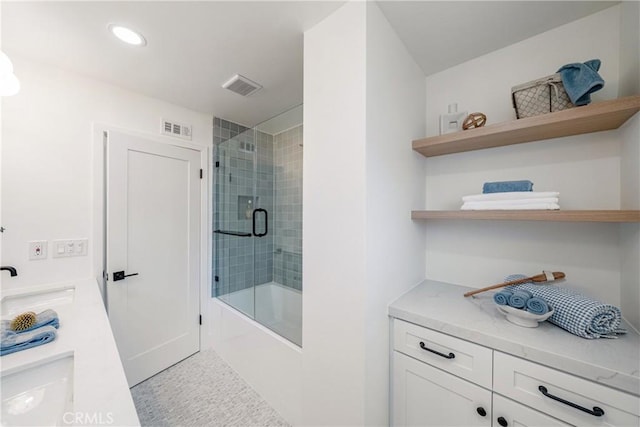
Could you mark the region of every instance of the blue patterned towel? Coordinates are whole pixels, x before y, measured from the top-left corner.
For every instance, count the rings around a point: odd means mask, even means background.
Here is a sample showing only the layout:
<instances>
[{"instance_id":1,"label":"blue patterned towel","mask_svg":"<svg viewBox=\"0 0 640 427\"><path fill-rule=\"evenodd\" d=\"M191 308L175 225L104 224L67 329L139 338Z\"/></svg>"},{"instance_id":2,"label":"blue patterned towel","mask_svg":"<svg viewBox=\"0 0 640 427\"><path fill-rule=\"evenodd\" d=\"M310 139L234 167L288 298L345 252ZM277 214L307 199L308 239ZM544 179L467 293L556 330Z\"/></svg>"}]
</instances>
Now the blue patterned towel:
<instances>
[{"instance_id":1,"label":"blue patterned towel","mask_svg":"<svg viewBox=\"0 0 640 427\"><path fill-rule=\"evenodd\" d=\"M51 309L48 309L36 314L36 323L30 328L19 332L22 333L26 332L45 326L51 326L55 328L59 328L59 320L57 312ZM2 330L10 330L10 320L2 320L1 326Z\"/></svg>"},{"instance_id":2,"label":"blue patterned towel","mask_svg":"<svg viewBox=\"0 0 640 427\"><path fill-rule=\"evenodd\" d=\"M511 181L489 182L484 183L483 188L483 193L489 193L512 192L527 192L532 191L533 185L532 181L526 180L521 180L519 181Z\"/></svg>"},{"instance_id":3,"label":"blue patterned towel","mask_svg":"<svg viewBox=\"0 0 640 427\"><path fill-rule=\"evenodd\" d=\"M510 290L506 289L502 289L502 290L498 292L493 295L494 302L499 305L508 305L509 303L509 299L512 295L513 294Z\"/></svg>"},{"instance_id":4,"label":"blue patterned towel","mask_svg":"<svg viewBox=\"0 0 640 427\"><path fill-rule=\"evenodd\" d=\"M542 315L548 313L550 310L548 305L544 299L537 297L533 297L528 299L526 303L526 311L530 312L530 313L538 315Z\"/></svg>"},{"instance_id":5,"label":"blue patterned towel","mask_svg":"<svg viewBox=\"0 0 640 427\"><path fill-rule=\"evenodd\" d=\"M521 290L529 291L534 296L543 299L554 308L555 312L548 320L552 323L578 336L589 339L602 338L615 338L620 334L627 332L620 327L622 316L618 307L600 302L579 294L572 290L552 285L539 285L531 283L508 286L511 291ZM516 274L506 277L505 281L515 280L528 277L526 275Z\"/></svg>"},{"instance_id":6,"label":"blue patterned towel","mask_svg":"<svg viewBox=\"0 0 640 427\"><path fill-rule=\"evenodd\" d=\"M38 328L23 332L18 333L10 330L3 327L0 333L0 356L1 356L45 344L56 339L56 329L52 326L43 326Z\"/></svg>"},{"instance_id":7,"label":"blue patterned towel","mask_svg":"<svg viewBox=\"0 0 640 427\"><path fill-rule=\"evenodd\" d=\"M519 289L513 290L513 294L509 299L509 306L521 309L525 308L526 304L529 299L533 297L532 293L525 290Z\"/></svg>"}]
</instances>

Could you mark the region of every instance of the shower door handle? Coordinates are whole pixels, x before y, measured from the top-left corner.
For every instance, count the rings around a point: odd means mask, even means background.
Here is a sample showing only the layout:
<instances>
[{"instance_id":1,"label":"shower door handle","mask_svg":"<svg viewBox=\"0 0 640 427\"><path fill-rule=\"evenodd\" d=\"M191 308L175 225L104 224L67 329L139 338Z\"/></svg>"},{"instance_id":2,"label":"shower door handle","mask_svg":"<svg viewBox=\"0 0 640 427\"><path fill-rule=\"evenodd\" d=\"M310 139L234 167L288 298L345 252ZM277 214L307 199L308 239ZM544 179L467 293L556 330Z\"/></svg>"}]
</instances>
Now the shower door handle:
<instances>
[{"instance_id":1,"label":"shower door handle","mask_svg":"<svg viewBox=\"0 0 640 427\"><path fill-rule=\"evenodd\" d=\"M256 237L263 237L267 235L268 233L268 212L264 209L260 208L253 210L252 221L253 221L252 226L253 235ZM262 212L264 213L265 221L265 225L264 232L262 233L257 233L256 230L257 212Z\"/></svg>"}]
</instances>

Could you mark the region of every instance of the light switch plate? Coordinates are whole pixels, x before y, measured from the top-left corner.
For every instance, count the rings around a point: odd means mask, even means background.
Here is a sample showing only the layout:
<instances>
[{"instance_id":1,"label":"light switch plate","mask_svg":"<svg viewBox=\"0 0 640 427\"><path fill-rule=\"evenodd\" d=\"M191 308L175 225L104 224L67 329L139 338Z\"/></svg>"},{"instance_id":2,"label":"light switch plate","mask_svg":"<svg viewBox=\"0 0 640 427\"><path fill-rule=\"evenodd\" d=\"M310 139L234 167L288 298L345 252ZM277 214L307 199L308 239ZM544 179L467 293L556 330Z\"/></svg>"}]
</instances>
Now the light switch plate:
<instances>
[{"instance_id":1,"label":"light switch plate","mask_svg":"<svg viewBox=\"0 0 640 427\"><path fill-rule=\"evenodd\" d=\"M54 240L52 244L52 255L54 258L69 257L82 256L86 256L88 252L88 239L64 239L60 240Z\"/></svg>"}]
</instances>

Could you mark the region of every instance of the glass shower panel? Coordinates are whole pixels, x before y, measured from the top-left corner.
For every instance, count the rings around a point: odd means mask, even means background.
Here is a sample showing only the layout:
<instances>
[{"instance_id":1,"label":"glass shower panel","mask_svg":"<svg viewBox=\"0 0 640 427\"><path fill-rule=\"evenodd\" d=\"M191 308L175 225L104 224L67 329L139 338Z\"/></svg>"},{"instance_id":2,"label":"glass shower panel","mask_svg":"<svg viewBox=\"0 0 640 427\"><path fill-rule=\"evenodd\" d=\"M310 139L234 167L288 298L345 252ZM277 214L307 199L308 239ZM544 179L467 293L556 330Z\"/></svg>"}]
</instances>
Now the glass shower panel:
<instances>
[{"instance_id":1,"label":"glass shower panel","mask_svg":"<svg viewBox=\"0 0 640 427\"><path fill-rule=\"evenodd\" d=\"M218 118L214 120L215 157L214 208L214 226L213 295L280 335L298 345L302 343L302 105L251 129Z\"/></svg>"}]
</instances>

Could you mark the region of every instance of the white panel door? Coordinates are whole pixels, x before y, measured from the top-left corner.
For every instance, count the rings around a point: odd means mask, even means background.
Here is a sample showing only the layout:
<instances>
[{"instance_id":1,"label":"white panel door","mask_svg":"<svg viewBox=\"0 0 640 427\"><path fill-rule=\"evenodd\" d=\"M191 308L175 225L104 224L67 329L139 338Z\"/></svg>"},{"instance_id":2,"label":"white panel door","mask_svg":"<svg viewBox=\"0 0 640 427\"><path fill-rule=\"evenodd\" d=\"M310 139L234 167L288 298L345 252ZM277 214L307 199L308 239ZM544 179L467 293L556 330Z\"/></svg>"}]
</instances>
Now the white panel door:
<instances>
[{"instance_id":1,"label":"white panel door","mask_svg":"<svg viewBox=\"0 0 640 427\"><path fill-rule=\"evenodd\" d=\"M485 389L400 353L394 350L393 401L393 426L491 426L491 391Z\"/></svg>"},{"instance_id":2,"label":"white panel door","mask_svg":"<svg viewBox=\"0 0 640 427\"><path fill-rule=\"evenodd\" d=\"M109 317L128 381L131 387L199 350L200 212L200 155L198 151L169 145L114 131L109 131L107 141L107 268L108 280L106 289Z\"/></svg>"}]
</instances>

